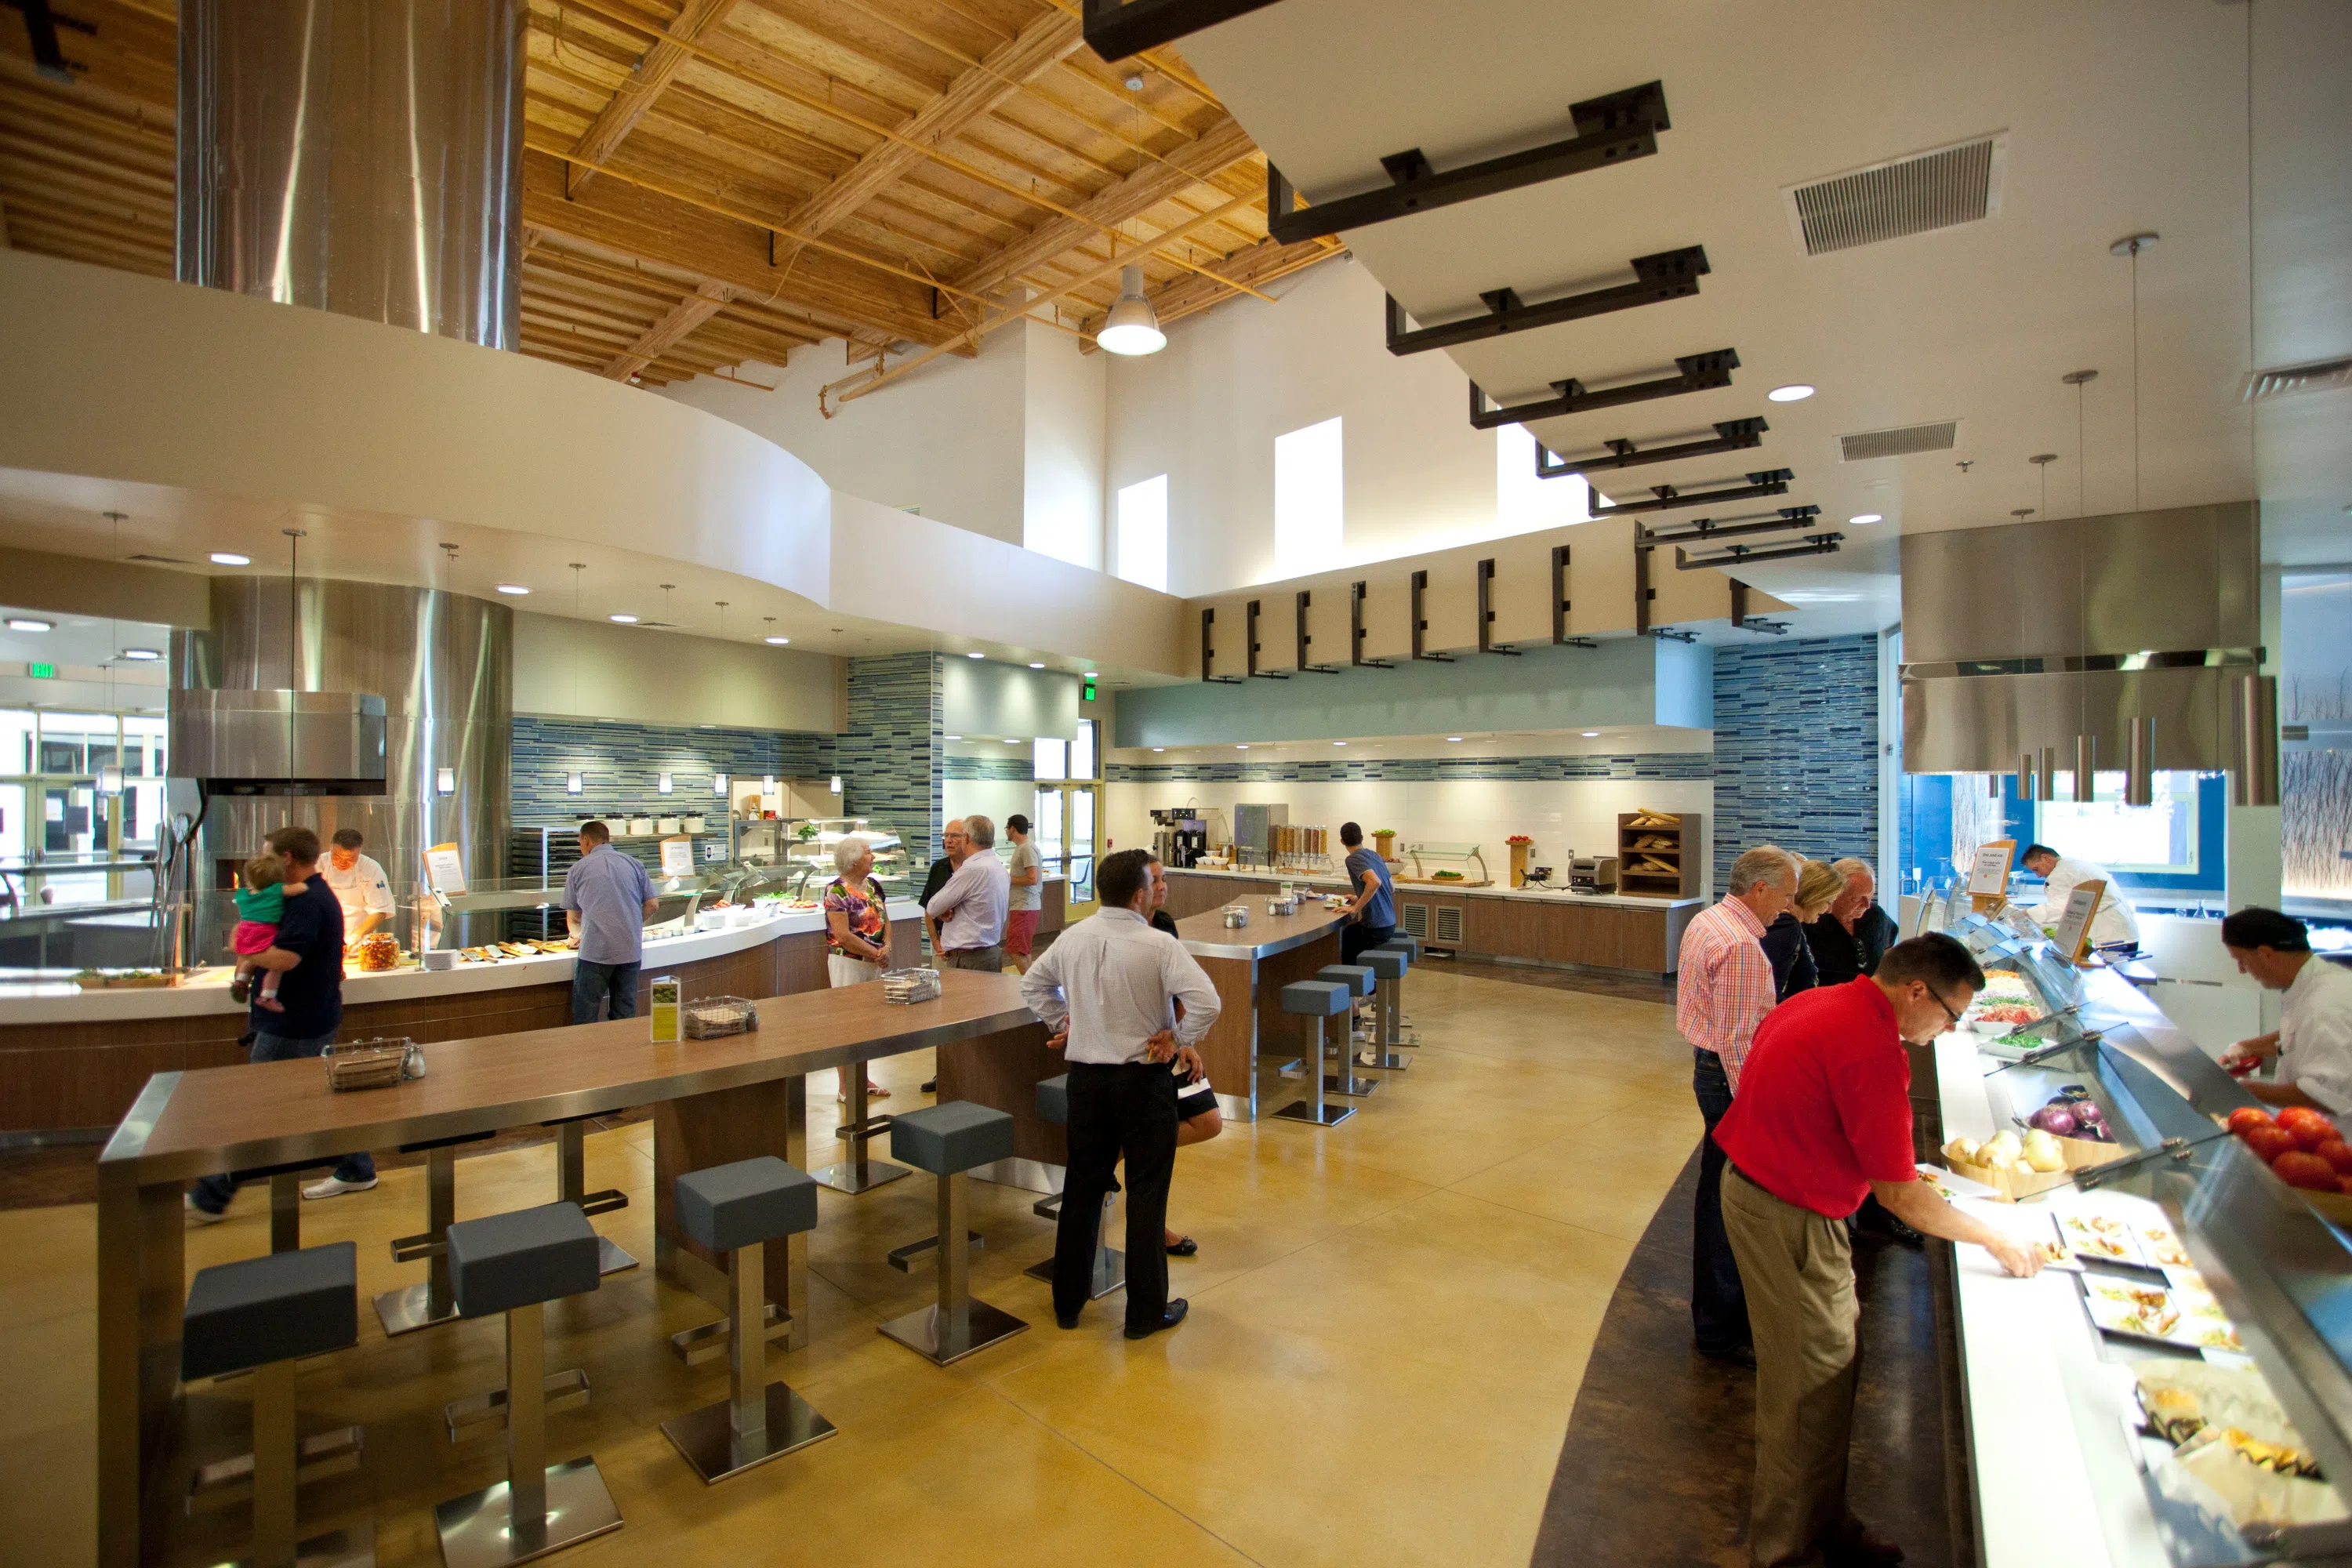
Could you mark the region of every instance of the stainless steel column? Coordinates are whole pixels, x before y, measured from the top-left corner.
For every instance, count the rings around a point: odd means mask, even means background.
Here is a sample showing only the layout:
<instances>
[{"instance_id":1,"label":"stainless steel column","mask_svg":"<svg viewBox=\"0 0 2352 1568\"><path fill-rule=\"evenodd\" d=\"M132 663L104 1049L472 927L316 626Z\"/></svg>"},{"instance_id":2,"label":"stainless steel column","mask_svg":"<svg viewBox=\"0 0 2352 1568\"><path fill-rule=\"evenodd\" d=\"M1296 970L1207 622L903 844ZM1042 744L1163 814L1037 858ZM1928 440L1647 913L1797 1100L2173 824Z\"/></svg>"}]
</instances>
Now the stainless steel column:
<instances>
[{"instance_id":1,"label":"stainless steel column","mask_svg":"<svg viewBox=\"0 0 2352 1568\"><path fill-rule=\"evenodd\" d=\"M507 349L519 349L525 5L520 0L181 0L179 37L177 276L184 280Z\"/></svg>"}]
</instances>

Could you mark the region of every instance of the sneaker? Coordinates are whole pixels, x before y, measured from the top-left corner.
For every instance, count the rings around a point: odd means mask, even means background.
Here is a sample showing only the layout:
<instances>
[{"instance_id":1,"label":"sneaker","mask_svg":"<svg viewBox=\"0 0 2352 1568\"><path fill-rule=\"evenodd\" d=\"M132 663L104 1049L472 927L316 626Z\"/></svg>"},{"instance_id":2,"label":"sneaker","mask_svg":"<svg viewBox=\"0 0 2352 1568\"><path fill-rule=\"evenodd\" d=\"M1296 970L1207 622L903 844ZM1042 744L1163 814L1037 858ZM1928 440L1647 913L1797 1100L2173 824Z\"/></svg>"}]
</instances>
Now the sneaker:
<instances>
[{"instance_id":1,"label":"sneaker","mask_svg":"<svg viewBox=\"0 0 2352 1568\"><path fill-rule=\"evenodd\" d=\"M302 1196L307 1200L321 1200L346 1194L373 1189L377 1184L377 1178L372 1176L362 1182L349 1182L336 1176L331 1175L321 1181L307 1185L302 1190Z\"/></svg>"},{"instance_id":2,"label":"sneaker","mask_svg":"<svg viewBox=\"0 0 2352 1568\"><path fill-rule=\"evenodd\" d=\"M212 1225L221 1223L227 1218L226 1212L215 1212L197 1204L193 1193L184 1193L184 1205L188 1217L196 1225Z\"/></svg>"}]
</instances>

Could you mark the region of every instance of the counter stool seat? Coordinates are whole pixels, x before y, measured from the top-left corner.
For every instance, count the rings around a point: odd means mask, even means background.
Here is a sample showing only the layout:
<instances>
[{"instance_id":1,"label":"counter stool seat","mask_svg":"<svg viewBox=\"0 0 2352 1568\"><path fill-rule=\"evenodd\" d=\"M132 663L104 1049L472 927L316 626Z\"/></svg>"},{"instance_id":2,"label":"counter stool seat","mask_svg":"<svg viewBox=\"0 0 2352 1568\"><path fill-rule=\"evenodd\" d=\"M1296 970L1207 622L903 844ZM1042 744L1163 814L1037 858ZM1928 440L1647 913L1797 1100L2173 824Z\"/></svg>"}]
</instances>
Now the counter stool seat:
<instances>
[{"instance_id":1,"label":"counter stool seat","mask_svg":"<svg viewBox=\"0 0 2352 1568\"><path fill-rule=\"evenodd\" d=\"M1125 1253L1108 1245L1116 1189L1104 1199L1102 1223L1098 1226L1088 1289L1088 1300L1098 1300L1125 1286ZM1040 1119L1051 1124L1067 1126L1069 1075L1066 1073L1039 1082L1036 1087L1036 1105ZM1042 1217L1058 1220L1064 1194L1055 1194L1032 1205L1033 1212ZM1045 1259L1024 1269L1025 1276L1051 1284L1055 1270L1051 1253Z\"/></svg>"},{"instance_id":2,"label":"counter stool seat","mask_svg":"<svg viewBox=\"0 0 2352 1568\"><path fill-rule=\"evenodd\" d=\"M1349 985L1325 980L1291 982L1281 988L1280 1004L1284 1012L1307 1020L1305 1058L1309 1067L1305 1078L1310 1093L1307 1099L1290 1103L1274 1113L1276 1119L1302 1121L1324 1127L1335 1126L1354 1114L1353 1107L1329 1106L1325 1100L1326 1078L1321 1069L1325 1048L1325 1024L1328 1018L1348 1015L1353 1003Z\"/></svg>"},{"instance_id":3,"label":"counter stool seat","mask_svg":"<svg viewBox=\"0 0 2352 1568\"><path fill-rule=\"evenodd\" d=\"M559 1203L452 1224L447 1227L445 1252L458 1314L467 1320L504 1314L507 1343L506 1412L508 1479L436 1506L436 1518L446 1568L490 1568L522 1562L619 1528L622 1518L592 1457L584 1456L550 1468L545 1461L544 1303L596 1289L600 1280L598 1237L577 1205Z\"/></svg>"},{"instance_id":4,"label":"counter stool seat","mask_svg":"<svg viewBox=\"0 0 2352 1568\"><path fill-rule=\"evenodd\" d=\"M315 1461L320 1441L298 1442L295 1401L297 1359L350 1347L357 1339L356 1245L349 1241L278 1253L200 1269L192 1283L186 1303L181 1343L181 1377L188 1381L244 1372L253 1373L252 1452L205 1469L251 1480L254 1563L374 1563L373 1524L296 1541L299 1483L351 1465ZM355 1463L359 1433L352 1427L334 1447ZM313 1452L314 1464L303 1465L305 1448Z\"/></svg>"},{"instance_id":5,"label":"counter stool seat","mask_svg":"<svg viewBox=\"0 0 2352 1568\"><path fill-rule=\"evenodd\" d=\"M392 1241L391 1251L394 1262L427 1260L427 1279L424 1283L397 1288L376 1295L373 1302L385 1335L394 1337L458 1318L446 1251L446 1235L455 1220L455 1186L457 1149L466 1144L490 1140L495 1134L485 1131L403 1144L400 1152L426 1155L426 1229Z\"/></svg>"},{"instance_id":6,"label":"counter stool seat","mask_svg":"<svg viewBox=\"0 0 2352 1568\"><path fill-rule=\"evenodd\" d=\"M973 1168L1013 1156L1013 1118L1007 1112L964 1101L949 1101L896 1115L891 1127L893 1157L938 1177L937 1227L932 1242L939 1248L938 1302L883 1324L879 1331L943 1366L1027 1329L1029 1324L969 1295L969 1246L948 1245L944 1238L979 1237L967 1227L967 1173ZM923 1248L919 1245L894 1252L891 1259L904 1268L903 1258Z\"/></svg>"},{"instance_id":7,"label":"counter stool seat","mask_svg":"<svg viewBox=\"0 0 2352 1568\"><path fill-rule=\"evenodd\" d=\"M1377 1038L1370 1044L1371 1052L1383 1058L1373 1066L1402 1066L1404 1059L1394 1055L1398 1048L1418 1046L1417 1035L1407 1030L1402 1000L1404 977L1421 959L1420 945L1410 937L1402 937L1360 954L1360 962L1374 968L1378 982L1376 1004Z\"/></svg>"},{"instance_id":8,"label":"counter stool seat","mask_svg":"<svg viewBox=\"0 0 2352 1568\"><path fill-rule=\"evenodd\" d=\"M1358 1002L1375 994L1376 977L1372 969L1360 963L1325 965L1317 972L1316 980L1342 985L1348 993L1349 1019ZM1325 1075L1325 1091L1358 1099L1370 1094L1381 1081L1357 1077L1345 1071L1350 1059L1349 1047L1352 1028L1342 1026L1336 1052L1341 1072ZM1405 1058L1382 1059L1369 1048L1358 1059L1363 1066L1402 1068L1409 1064Z\"/></svg>"},{"instance_id":9,"label":"counter stool seat","mask_svg":"<svg viewBox=\"0 0 2352 1568\"><path fill-rule=\"evenodd\" d=\"M602 1113L593 1112L542 1122L541 1126L554 1130L557 1135L558 1201L578 1205L585 1215L593 1216L629 1206L628 1194L618 1189L604 1189L593 1193L585 1191L584 1161L584 1139L587 1123ZM638 1260L611 1238L600 1234L600 1274L610 1274L635 1268Z\"/></svg>"},{"instance_id":10,"label":"counter stool seat","mask_svg":"<svg viewBox=\"0 0 2352 1568\"><path fill-rule=\"evenodd\" d=\"M680 1230L699 1247L727 1256L730 1310L724 1322L730 1354L729 1397L662 1424L662 1430L709 1485L835 1435L836 1428L783 1382L768 1382L765 1245L815 1228L818 1220L817 1181L775 1156L762 1156L679 1175L674 1186L676 1217Z\"/></svg>"}]
</instances>

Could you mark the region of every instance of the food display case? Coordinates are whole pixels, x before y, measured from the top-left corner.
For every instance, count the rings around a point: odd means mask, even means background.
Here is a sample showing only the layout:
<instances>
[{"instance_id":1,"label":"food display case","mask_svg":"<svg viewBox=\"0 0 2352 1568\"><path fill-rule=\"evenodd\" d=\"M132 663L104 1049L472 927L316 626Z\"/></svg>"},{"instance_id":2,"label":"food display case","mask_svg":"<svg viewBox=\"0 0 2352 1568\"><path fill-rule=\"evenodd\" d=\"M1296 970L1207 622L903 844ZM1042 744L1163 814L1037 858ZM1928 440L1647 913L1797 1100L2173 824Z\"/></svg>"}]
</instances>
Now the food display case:
<instances>
[{"instance_id":1,"label":"food display case","mask_svg":"<svg viewBox=\"0 0 2352 1568\"><path fill-rule=\"evenodd\" d=\"M820 900L825 887L838 875L834 856L840 840L854 835L865 839L876 857L873 876L891 897L908 897L919 889L903 839L895 831L864 817L812 817L792 825L781 841L781 854L775 868L788 875L791 898Z\"/></svg>"},{"instance_id":2,"label":"food display case","mask_svg":"<svg viewBox=\"0 0 2352 1568\"><path fill-rule=\"evenodd\" d=\"M1480 846L1475 843L1423 841L1408 845L1402 865L1392 875L1398 882L1456 888L1481 888L1493 885L1491 876L1484 861Z\"/></svg>"},{"instance_id":3,"label":"food display case","mask_svg":"<svg viewBox=\"0 0 2352 1568\"><path fill-rule=\"evenodd\" d=\"M1971 947L1991 983L1934 1049L1942 1169L1922 1169L1979 1217L2041 1247L2049 1265L2032 1280L2010 1279L1979 1248L1953 1249L1949 1280L1980 1560L1990 1566L2057 1562L2174 1568L2273 1561L2352 1561L2352 1522L2336 1486L2352 1474L2352 1244L2323 1211L2344 1214L2336 1197L2289 1186L2226 1122L2257 1102L2114 969L2076 969L2028 924L1963 912L1943 928Z\"/></svg>"}]
</instances>

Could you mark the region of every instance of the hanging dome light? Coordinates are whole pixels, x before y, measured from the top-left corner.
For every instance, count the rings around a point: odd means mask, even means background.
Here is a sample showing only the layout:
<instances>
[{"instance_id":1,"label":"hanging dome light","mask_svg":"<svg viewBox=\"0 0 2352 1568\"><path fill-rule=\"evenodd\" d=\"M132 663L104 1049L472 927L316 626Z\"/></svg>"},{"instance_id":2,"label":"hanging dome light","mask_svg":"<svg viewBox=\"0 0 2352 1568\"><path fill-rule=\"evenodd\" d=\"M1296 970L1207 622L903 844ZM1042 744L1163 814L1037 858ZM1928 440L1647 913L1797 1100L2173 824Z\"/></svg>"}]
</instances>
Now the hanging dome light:
<instances>
[{"instance_id":1,"label":"hanging dome light","mask_svg":"<svg viewBox=\"0 0 2352 1568\"><path fill-rule=\"evenodd\" d=\"M1133 266L1123 268L1120 296L1112 306L1096 341L1104 351L1129 357L1158 353L1168 342L1150 302L1144 293L1141 268Z\"/></svg>"}]
</instances>

